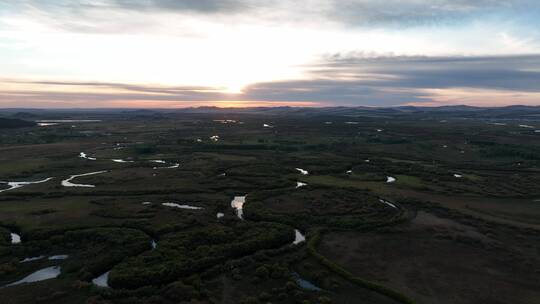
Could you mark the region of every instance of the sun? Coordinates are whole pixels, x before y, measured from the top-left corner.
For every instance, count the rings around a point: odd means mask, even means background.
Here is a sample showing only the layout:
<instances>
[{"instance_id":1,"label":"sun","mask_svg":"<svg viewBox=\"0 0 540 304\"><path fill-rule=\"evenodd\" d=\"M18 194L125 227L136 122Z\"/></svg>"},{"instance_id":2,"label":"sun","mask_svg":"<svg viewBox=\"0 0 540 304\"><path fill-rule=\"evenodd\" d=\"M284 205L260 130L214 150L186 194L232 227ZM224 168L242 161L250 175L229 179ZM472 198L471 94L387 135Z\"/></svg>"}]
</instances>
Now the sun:
<instances>
[{"instance_id":1,"label":"sun","mask_svg":"<svg viewBox=\"0 0 540 304\"><path fill-rule=\"evenodd\" d=\"M243 92L244 87L245 89L246 84L240 83L229 83L231 84L226 84L224 87L224 92L228 94L242 94Z\"/></svg>"}]
</instances>

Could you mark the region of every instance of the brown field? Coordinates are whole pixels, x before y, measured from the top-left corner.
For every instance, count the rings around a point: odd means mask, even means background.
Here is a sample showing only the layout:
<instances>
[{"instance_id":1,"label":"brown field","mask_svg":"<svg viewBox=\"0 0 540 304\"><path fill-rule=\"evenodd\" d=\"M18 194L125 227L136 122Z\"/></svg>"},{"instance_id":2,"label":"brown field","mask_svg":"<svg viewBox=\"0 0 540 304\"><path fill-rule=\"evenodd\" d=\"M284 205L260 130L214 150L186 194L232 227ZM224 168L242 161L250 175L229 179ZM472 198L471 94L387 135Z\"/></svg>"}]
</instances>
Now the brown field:
<instances>
[{"instance_id":1,"label":"brown field","mask_svg":"<svg viewBox=\"0 0 540 304\"><path fill-rule=\"evenodd\" d=\"M502 242L507 242L515 236L506 232L493 232L486 235L474 227L420 211L412 222L383 231L363 233L349 232L336 232L325 235L319 249L321 253L359 277L368 278L396 289L416 299L420 303L461 304L496 303L537 303L540 296L540 284L538 280L540 260L531 248L538 245L537 239L535 245L523 240L512 242L514 246L502 248Z\"/></svg>"}]
</instances>

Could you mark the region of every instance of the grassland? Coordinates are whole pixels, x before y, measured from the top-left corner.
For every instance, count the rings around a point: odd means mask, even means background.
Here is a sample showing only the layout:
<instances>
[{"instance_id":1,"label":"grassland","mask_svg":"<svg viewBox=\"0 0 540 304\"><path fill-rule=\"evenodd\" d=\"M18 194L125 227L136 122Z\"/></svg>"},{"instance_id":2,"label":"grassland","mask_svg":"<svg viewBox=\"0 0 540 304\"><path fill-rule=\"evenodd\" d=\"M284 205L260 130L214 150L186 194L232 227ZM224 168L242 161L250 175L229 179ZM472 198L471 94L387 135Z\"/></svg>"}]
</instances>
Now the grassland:
<instances>
[{"instance_id":1,"label":"grassland","mask_svg":"<svg viewBox=\"0 0 540 304\"><path fill-rule=\"evenodd\" d=\"M538 303L540 299L540 156L540 133L518 127L520 121L505 121L506 125L492 125L493 118L462 119L442 114L328 114L270 113L211 111L205 113L92 111L88 112L45 112L36 114L35 119L98 120L91 122L72 122L43 127L24 125L20 128L0 129L0 181L13 182L50 180L0 192L0 286L4 286L47 266L61 266L61 276L44 281L0 288L0 303L402 303ZM233 197L247 195L242 221L231 206ZM61 182L70 176L103 171L102 173L74 178L71 182L94 187L64 187ZM108 289L94 285L92 280L108 271ZM22 243L11 244L11 232L21 235ZM294 244L297 229L308 241ZM53 255L69 255L65 260L48 260ZM46 257L22 263L25 258ZM163 204L188 205L188 209ZM302 279L318 287L314 291ZM0 184L0 191L10 187Z\"/></svg>"}]
</instances>

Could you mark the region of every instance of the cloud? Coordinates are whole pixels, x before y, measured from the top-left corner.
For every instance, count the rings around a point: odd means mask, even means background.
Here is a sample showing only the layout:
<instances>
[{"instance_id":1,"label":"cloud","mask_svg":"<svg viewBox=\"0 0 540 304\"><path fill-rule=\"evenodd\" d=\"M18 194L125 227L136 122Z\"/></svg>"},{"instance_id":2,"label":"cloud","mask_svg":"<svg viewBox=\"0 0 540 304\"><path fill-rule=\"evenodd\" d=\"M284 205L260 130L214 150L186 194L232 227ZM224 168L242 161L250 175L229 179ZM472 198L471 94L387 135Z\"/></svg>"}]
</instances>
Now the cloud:
<instances>
[{"instance_id":1,"label":"cloud","mask_svg":"<svg viewBox=\"0 0 540 304\"><path fill-rule=\"evenodd\" d=\"M469 21L488 16L507 16L512 15L516 17L523 13L539 13L539 6L537 1L533 0L433 0L429 1L415 0L392 0L384 1L362 0L333 0L332 8L329 12L330 17L351 25L383 25L408 26L450 24L465 21Z\"/></svg>"},{"instance_id":2,"label":"cloud","mask_svg":"<svg viewBox=\"0 0 540 304\"><path fill-rule=\"evenodd\" d=\"M348 79L358 82L380 87L421 88L453 88L458 87L462 88L495 89L534 92L540 91L538 84L540 80L540 55L483 56L451 56L447 57L399 56L393 56L366 58L363 54L357 55L343 55L337 54L328 57L326 62L314 66L312 74L317 77Z\"/></svg>"},{"instance_id":3,"label":"cloud","mask_svg":"<svg viewBox=\"0 0 540 304\"><path fill-rule=\"evenodd\" d=\"M54 104L69 101L87 105L98 104L102 106L112 105L120 103L127 104L131 101L138 106L184 106L235 102L249 105L265 103L308 103L318 105L356 105L389 106L407 104L447 104L451 103L486 104L517 103L540 104L540 55L513 56L424 57L387 56L376 57L353 53L328 55L318 63L309 67L310 71L309 78L256 83L245 87L240 94L225 93L222 87L164 86L140 85L116 83L46 81L21 81L5 80L0 88L0 105L10 101Z\"/></svg>"},{"instance_id":4,"label":"cloud","mask_svg":"<svg viewBox=\"0 0 540 304\"><path fill-rule=\"evenodd\" d=\"M1 81L0 92L0 105L4 99L6 101L11 98L18 100L31 100L35 102L59 102L74 101L80 103L123 100L127 101L132 100L167 101L199 101L222 100L226 99L226 94L222 92L223 88L215 87L189 86L163 86L97 82L57 81L40 81L8 80L10 79Z\"/></svg>"},{"instance_id":5,"label":"cloud","mask_svg":"<svg viewBox=\"0 0 540 304\"><path fill-rule=\"evenodd\" d=\"M540 94L540 55L514 56L484 56L430 57L387 56L375 57L362 54L334 54L315 65L311 66L310 79L273 82L253 84L244 89L243 98L251 100L312 101L327 105L360 105L387 106L414 103L437 103L438 98L444 96L444 100L448 103L453 92L456 98L456 102L477 103L523 102L540 104L540 100L536 99ZM507 100L497 100L497 96ZM490 100L481 100L489 96Z\"/></svg>"},{"instance_id":6,"label":"cloud","mask_svg":"<svg viewBox=\"0 0 540 304\"><path fill-rule=\"evenodd\" d=\"M429 96L425 96L419 92L395 87L386 86L374 86L368 81L341 80L321 79L319 80L308 80L286 81L261 83L248 86L244 91L242 98L247 100L270 101L307 101L316 102L321 105L338 105L353 106L360 105L383 106L389 106L402 104L406 102L419 102L430 101Z\"/></svg>"},{"instance_id":7,"label":"cloud","mask_svg":"<svg viewBox=\"0 0 540 304\"><path fill-rule=\"evenodd\" d=\"M187 17L194 18L215 18L219 16L230 18L239 13L249 10L251 6L250 1L236 0L121 0L90 0L86 1L64 0L52 0L48 1L36 0L22 0L4 3L0 3L0 15L14 16L31 21L44 27L57 28L68 32L81 33L140 33L152 29L163 30L163 15L173 15L175 32L179 32L188 35L194 35L198 30L185 27L184 21ZM2 20L0 20L0 26L2 26Z\"/></svg>"},{"instance_id":8,"label":"cloud","mask_svg":"<svg viewBox=\"0 0 540 304\"><path fill-rule=\"evenodd\" d=\"M307 0L299 1L277 0L113 0L76 1L71 0L25 0L3 5L8 8L66 19L74 17L82 18L81 22L97 22L107 18L102 15L124 16L157 12L173 14L196 14L200 17L206 15L210 17L223 16L228 23L237 18L248 18L255 15L262 22L283 22L285 18L292 20L315 19L321 22L334 22L355 26L383 26L402 27L426 25L455 24L489 17L498 20L510 21L537 20L540 13L540 6L536 0L391 0L384 1L376 0ZM119 22L133 22L128 18ZM100 14L101 18L94 17Z\"/></svg>"},{"instance_id":9,"label":"cloud","mask_svg":"<svg viewBox=\"0 0 540 304\"><path fill-rule=\"evenodd\" d=\"M447 101L453 92L462 99L468 93L475 98L502 96L509 100L518 95L528 98L540 92L540 55L476 56L399 56L357 52L330 53L315 64L304 65L322 52L331 52L358 47L379 52L394 51L400 54L511 54L539 52L540 4L535 0L312 0L296 1L274 0L49 0L0 1L0 35L0 61L6 77L47 78L99 79L106 81L117 81L213 84L235 88L244 86L241 94L227 94L225 88L208 86L166 86L107 82L15 81L0 83L0 106L18 101L36 104L62 104L67 102L90 105L132 101L181 105L193 102L237 101L286 102L313 102L321 104L360 105L389 105L436 102L444 95ZM312 21L301 26L291 26L293 22ZM449 28L433 30L432 25L445 25ZM86 35L86 33L104 33L117 35ZM469 27L467 22L486 21Z\"/></svg>"},{"instance_id":10,"label":"cloud","mask_svg":"<svg viewBox=\"0 0 540 304\"><path fill-rule=\"evenodd\" d=\"M36 0L23 0L12 3L11 7L22 9L34 9L51 12L65 12L80 13L89 10L97 9L108 10L122 9L129 10L155 10L178 11L188 11L206 13L226 12L239 11L247 8L250 1L234 0L103 0L85 1L63 0L52 0L48 1Z\"/></svg>"},{"instance_id":11,"label":"cloud","mask_svg":"<svg viewBox=\"0 0 540 304\"><path fill-rule=\"evenodd\" d=\"M160 10L189 11L206 13L227 12L233 12L242 11L249 8L249 2L237 0L117 0L113 1L110 1L112 6L120 7L126 9L133 9L137 10L141 9L154 10Z\"/></svg>"}]
</instances>

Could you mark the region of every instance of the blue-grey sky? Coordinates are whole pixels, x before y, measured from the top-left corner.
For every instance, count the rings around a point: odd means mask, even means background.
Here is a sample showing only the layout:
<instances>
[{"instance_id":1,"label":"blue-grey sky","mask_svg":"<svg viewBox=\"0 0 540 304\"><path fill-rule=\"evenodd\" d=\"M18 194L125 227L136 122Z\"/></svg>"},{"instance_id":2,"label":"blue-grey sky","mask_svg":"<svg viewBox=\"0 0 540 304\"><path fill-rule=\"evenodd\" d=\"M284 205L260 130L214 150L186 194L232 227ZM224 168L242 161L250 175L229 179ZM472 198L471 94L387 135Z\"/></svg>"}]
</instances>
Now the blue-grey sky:
<instances>
[{"instance_id":1,"label":"blue-grey sky","mask_svg":"<svg viewBox=\"0 0 540 304\"><path fill-rule=\"evenodd\" d=\"M485 106L519 104L540 105L540 1L530 0L388 0L300 0L296 1L274 0L89 0L81 1L59 0L0 0L0 107L181 107L203 105L231 106L290 105L306 106L361 105L375 106L468 104Z\"/></svg>"}]
</instances>

